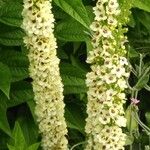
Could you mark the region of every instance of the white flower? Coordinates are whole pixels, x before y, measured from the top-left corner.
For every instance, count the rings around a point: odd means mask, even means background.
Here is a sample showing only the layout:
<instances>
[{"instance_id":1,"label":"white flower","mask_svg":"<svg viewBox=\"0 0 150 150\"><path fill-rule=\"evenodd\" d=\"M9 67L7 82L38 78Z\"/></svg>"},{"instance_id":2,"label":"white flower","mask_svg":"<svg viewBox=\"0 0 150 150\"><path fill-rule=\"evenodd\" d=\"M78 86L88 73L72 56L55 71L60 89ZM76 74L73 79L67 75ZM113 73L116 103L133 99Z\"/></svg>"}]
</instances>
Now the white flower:
<instances>
[{"instance_id":1,"label":"white flower","mask_svg":"<svg viewBox=\"0 0 150 150\"><path fill-rule=\"evenodd\" d=\"M118 0L109 0L108 5L108 7L115 9L119 7L119 5L117 1Z\"/></svg>"},{"instance_id":2,"label":"white flower","mask_svg":"<svg viewBox=\"0 0 150 150\"><path fill-rule=\"evenodd\" d=\"M94 21L90 26L91 30L94 31L99 31L100 25L98 21Z\"/></svg>"},{"instance_id":3,"label":"white flower","mask_svg":"<svg viewBox=\"0 0 150 150\"><path fill-rule=\"evenodd\" d=\"M122 65L128 65L128 63L127 58L123 57L120 57L119 59L120 65L124 66Z\"/></svg>"},{"instance_id":4,"label":"white flower","mask_svg":"<svg viewBox=\"0 0 150 150\"><path fill-rule=\"evenodd\" d=\"M127 121L125 117L123 116L118 116L116 120L115 119L116 124L120 127L126 127L126 121Z\"/></svg>"},{"instance_id":5,"label":"white flower","mask_svg":"<svg viewBox=\"0 0 150 150\"><path fill-rule=\"evenodd\" d=\"M104 124L108 124L110 122L110 118L108 113L105 111L101 111L99 118L100 123L106 125Z\"/></svg>"},{"instance_id":6,"label":"white flower","mask_svg":"<svg viewBox=\"0 0 150 150\"><path fill-rule=\"evenodd\" d=\"M125 73L125 68L124 68L120 66L121 67L117 66L113 66L115 67L111 70L111 73L115 75L119 78L123 76Z\"/></svg>"},{"instance_id":7,"label":"white flower","mask_svg":"<svg viewBox=\"0 0 150 150\"><path fill-rule=\"evenodd\" d=\"M102 43L103 45L102 46L104 50L107 50L114 49L113 46L110 41L106 40L103 40Z\"/></svg>"},{"instance_id":8,"label":"white flower","mask_svg":"<svg viewBox=\"0 0 150 150\"><path fill-rule=\"evenodd\" d=\"M106 6L106 13L109 15L113 15L118 16L120 14L120 10L118 9L116 9Z\"/></svg>"},{"instance_id":9,"label":"white flower","mask_svg":"<svg viewBox=\"0 0 150 150\"><path fill-rule=\"evenodd\" d=\"M103 26L100 31L103 37L108 38L112 37L112 35L111 31L107 26Z\"/></svg>"},{"instance_id":10,"label":"white flower","mask_svg":"<svg viewBox=\"0 0 150 150\"><path fill-rule=\"evenodd\" d=\"M110 16L109 15L107 22L108 20L108 24L113 26L116 27L117 25L117 21L114 17Z\"/></svg>"},{"instance_id":11,"label":"white flower","mask_svg":"<svg viewBox=\"0 0 150 150\"><path fill-rule=\"evenodd\" d=\"M118 110L116 108L110 107L109 112L109 114L112 118L118 115Z\"/></svg>"},{"instance_id":12,"label":"white flower","mask_svg":"<svg viewBox=\"0 0 150 150\"><path fill-rule=\"evenodd\" d=\"M97 5L96 3L97 7L101 6L105 3L109 1L107 0L98 0Z\"/></svg>"},{"instance_id":13,"label":"white flower","mask_svg":"<svg viewBox=\"0 0 150 150\"><path fill-rule=\"evenodd\" d=\"M119 93L117 94L118 98L119 98L123 100L127 99L126 98L126 97L125 93Z\"/></svg>"},{"instance_id":14,"label":"white flower","mask_svg":"<svg viewBox=\"0 0 150 150\"><path fill-rule=\"evenodd\" d=\"M95 7L93 8L95 15L95 20L97 21L106 20L107 18L106 14L105 16L105 11L103 6L101 7Z\"/></svg>"},{"instance_id":15,"label":"white flower","mask_svg":"<svg viewBox=\"0 0 150 150\"><path fill-rule=\"evenodd\" d=\"M106 99L109 101L113 99L113 97L116 93L117 92L112 89L110 89L106 91Z\"/></svg>"},{"instance_id":16,"label":"white flower","mask_svg":"<svg viewBox=\"0 0 150 150\"><path fill-rule=\"evenodd\" d=\"M93 37L92 41L92 45L95 49L96 48L99 46L99 38L98 38L94 36Z\"/></svg>"},{"instance_id":17,"label":"white flower","mask_svg":"<svg viewBox=\"0 0 150 150\"><path fill-rule=\"evenodd\" d=\"M117 84L120 88L121 89L123 90L128 87L126 81L125 80L121 78L122 79L118 79Z\"/></svg>"},{"instance_id":18,"label":"white flower","mask_svg":"<svg viewBox=\"0 0 150 150\"><path fill-rule=\"evenodd\" d=\"M104 63L105 67L109 68L110 69L114 68L114 63L113 65L111 57L107 57L109 58L105 58ZM105 54L105 56L106 56L106 55Z\"/></svg>"},{"instance_id":19,"label":"white flower","mask_svg":"<svg viewBox=\"0 0 150 150\"><path fill-rule=\"evenodd\" d=\"M106 74L104 79L107 84L115 83L117 80L116 76L114 75L107 74L107 76Z\"/></svg>"}]
</instances>

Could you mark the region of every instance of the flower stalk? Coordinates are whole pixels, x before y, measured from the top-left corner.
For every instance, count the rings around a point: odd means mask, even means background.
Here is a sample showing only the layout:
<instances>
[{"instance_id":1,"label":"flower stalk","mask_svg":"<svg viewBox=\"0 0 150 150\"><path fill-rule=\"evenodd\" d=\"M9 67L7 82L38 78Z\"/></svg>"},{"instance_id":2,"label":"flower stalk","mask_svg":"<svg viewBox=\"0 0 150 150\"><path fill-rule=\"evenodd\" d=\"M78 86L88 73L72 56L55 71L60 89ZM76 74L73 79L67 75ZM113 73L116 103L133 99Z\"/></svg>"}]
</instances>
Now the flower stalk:
<instances>
[{"instance_id":1,"label":"flower stalk","mask_svg":"<svg viewBox=\"0 0 150 150\"><path fill-rule=\"evenodd\" d=\"M88 116L86 120L86 125L85 129L88 137L88 143L85 149L88 150L123 150L125 145L126 137L122 130L122 127L126 127L126 119L124 115L125 114L124 110L123 105L126 101L126 97L124 91L128 87L126 82L129 76L130 72L130 66L126 57L127 52L126 50L125 43L127 42L127 38L124 34L127 32L127 28L124 27L129 19L128 17L130 13L131 3L127 2L127 0L119 3L118 0L98 0L95 7L93 8L95 16L94 20L90 27L92 34L92 42L91 42L93 49L89 53L87 59L87 63L91 64L91 71L87 75L86 84L88 88L88 97L87 112Z\"/></svg>"},{"instance_id":2,"label":"flower stalk","mask_svg":"<svg viewBox=\"0 0 150 150\"><path fill-rule=\"evenodd\" d=\"M24 38L24 42L29 51L28 56L30 64L29 67L29 72L30 76L33 80L32 85L33 85L34 97L36 105L35 109L35 113L37 117L37 121L39 124L39 132L41 133L42 139L41 144L44 150L67 150L67 140L65 136L67 133L66 125L64 116L64 112L63 91L63 86L60 75L59 68L59 64L60 60L57 58L56 51L57 45L56 40L53 33L54 31L54 17L51 10L52 8L52 0L24 0L24 8L22 14L23 18L23 22L22 27L26 33L26 35Z\"/></svg>"}]
</instances>

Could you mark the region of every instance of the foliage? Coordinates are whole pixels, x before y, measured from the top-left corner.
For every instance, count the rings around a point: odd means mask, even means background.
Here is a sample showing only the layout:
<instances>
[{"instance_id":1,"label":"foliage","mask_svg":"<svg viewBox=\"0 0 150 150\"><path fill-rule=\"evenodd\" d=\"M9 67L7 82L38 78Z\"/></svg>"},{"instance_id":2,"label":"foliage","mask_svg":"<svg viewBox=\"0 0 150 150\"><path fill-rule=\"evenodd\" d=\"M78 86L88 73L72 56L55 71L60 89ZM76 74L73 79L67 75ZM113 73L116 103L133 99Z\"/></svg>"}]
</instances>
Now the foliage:
<instances>
[{"instance_id":1,"label":"foliage","mask_svg":"<svg viewBox=\"0 0 150 150\"><path fill-rule=\"evenodd\" d=\"M31 85L31 80L28 74L28 67L29 63L27 57L27 51L23 44L22 40L24 33L20 27L22 20L21 14L22 10L22 0L0 0L0 69L0 146L0 150L35 150L40 149L40 135L39 135L36 121L36 117L34 114L34 108L33 93ZM86 96L85 74L89 71L89 67L85 62L88 50L92 47L89 42L90 38L90 31L89 26L93 18L92 11L92 6L94 6L96 1L88 0L54 0L54 7L53 11L56 19L55 35L58 43L58 55L61 60L60 68L61 72L61 76L63 81L66 107L66 111L65 115L69 131L68 136L70 149L74 145L80 143L76 148L78 150L82 150L84 145L85 137L84 129L86 114L86 105L87 101ZM134 4L132 9L132 13L130 21L128 25L129 30L127 34L129 39L128 56L132 66L132 72L129 81L130 89L127 91L128 97L127 105L125 107L126 111L126 115L129 121L131 120L130 103L131 94L134 94L132 96L138 93L138 99L140 99L138 114L139 113L140 120L150 128L150 99L149 101L150 93L150 81L149 83L150 68L150 0L134 0ZM130 126L128 121L128 128L124 131L129 135L127 145L133 144L133 149L137 150L144 149L146 145L149 145L149 136L137 123L132 117L134 122Z\"/></svg>"}]
</instances>

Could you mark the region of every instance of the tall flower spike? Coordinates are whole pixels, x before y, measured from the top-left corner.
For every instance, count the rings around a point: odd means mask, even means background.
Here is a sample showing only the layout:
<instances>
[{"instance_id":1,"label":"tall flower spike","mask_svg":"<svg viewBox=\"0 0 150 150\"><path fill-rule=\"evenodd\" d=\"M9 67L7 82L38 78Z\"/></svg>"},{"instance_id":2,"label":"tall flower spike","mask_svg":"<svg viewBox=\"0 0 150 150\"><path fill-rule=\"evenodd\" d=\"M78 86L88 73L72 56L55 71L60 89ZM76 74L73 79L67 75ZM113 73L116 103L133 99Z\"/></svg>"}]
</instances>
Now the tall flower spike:
<instances>
[{"instance_id":1,"label":"tall flower spike","mask_svg":"<svg viewBox=\"0 0 150 150\"><path fill-rule=\"evenodd\" d=\"M67 140L65 136L67 133L66 125L64 117L63 89L63 86L61 80L59 69L59 60L56 55L56 49L57 47L56 40L53 33L54 31L54 17L51 10L52 6L51 4L52 0L24 0L24 8L22 13L23 17L23 22L22 27L26 33L26 35L24 38L24 42L29 50L28 58L30 63L29 70L30 76L33 80L32 85L33 85L34 97L36 104L35 113L37 117L37 120L39 124L39 130L42 136L42 146L44 150L67 150Z\"/></svg>"},{"instance_id":2,"label":"tall flower spike","mask_svg":"<svg viewBox=\"0 0 150 150\"><path fill-rule=\"evenodd\" d=\"M92 38L92 42L93 49L88 53L87 63L91 64L91 72L87 73L86 84L88 88L88 97L87 112L88 116L86 120L86 125L85 129L88 137L87 142L86 150L123 150L126 138L126 135L122 131L121 127L126 127L126 120L124 116L124 112L123 105L126 99L124 91L127 87L126 81L129 76L129 65L126 56L126 50L124 44L127 40L127 37L123 34L128 30L123 26L127 23L130 12L131 4L128 0L124 0L120 3L116 0L98 0L97 5L93 8L95 16L94 21L90 27L93 34Z\"/></svg>"}]
</instances>

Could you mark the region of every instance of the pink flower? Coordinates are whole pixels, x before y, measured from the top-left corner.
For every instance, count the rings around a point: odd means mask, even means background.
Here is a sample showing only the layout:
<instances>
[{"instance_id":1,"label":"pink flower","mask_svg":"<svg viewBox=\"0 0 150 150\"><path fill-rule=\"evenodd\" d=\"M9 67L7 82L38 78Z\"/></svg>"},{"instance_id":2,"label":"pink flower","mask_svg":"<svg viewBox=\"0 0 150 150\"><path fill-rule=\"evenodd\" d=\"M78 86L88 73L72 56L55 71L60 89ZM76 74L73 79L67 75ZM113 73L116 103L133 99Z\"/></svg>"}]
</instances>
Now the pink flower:
<instances>
[{"instance_id":1,"label":"pink flower","mask_svg":"<svg viewBox=\"0 0 150 150\"><path fill-rule=\"evenodd\" d=\"M131 98L131 103L132 105L136 105L141 101L135 98Z\"/></svg>"}]
</instances>

